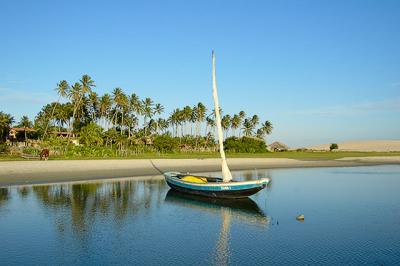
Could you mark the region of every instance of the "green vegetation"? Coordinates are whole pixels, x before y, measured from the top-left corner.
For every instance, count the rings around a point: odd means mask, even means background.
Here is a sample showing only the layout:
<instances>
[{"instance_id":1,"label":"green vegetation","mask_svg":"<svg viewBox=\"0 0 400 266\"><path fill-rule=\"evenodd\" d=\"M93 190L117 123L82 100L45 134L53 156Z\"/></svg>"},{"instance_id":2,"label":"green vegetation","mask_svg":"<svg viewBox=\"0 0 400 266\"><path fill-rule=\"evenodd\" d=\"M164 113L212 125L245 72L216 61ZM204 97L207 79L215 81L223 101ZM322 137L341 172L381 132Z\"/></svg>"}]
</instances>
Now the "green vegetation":
<instances>
[{"instance_id":1,"label":"green vegetation","mask_svg":"<svg viewBox=\"0 0 400 266\"><path fill-rule=\"evenodd\" d=\"M238 153L266 153L267 151L265 141L261 139L252 137L245 137L247 136L240 138L234 137L230 137L225 140L224 145L225 149L227 152Z\"/></svg>"},{"instance_id":2,"label":"green vegetation","mask_svg":"<svg viewBox=\"0 0 400 266\"><path fill-rule=\"evenodd\" d=\"M334 143L333 142L330 146L330 151L332 151L336 149L338 149L338 144Z\"/></svg>"},{"instance_id":3,"label":"green vegetation","mask_svg":"<svg viewBox=\"0 0 400 266\"><path fill-rule=\"evenodd\" d=\"M121 88L114 88L110 94L98 95L95 91L96 86L93 78L84 74L78 82L69 83L65 80L60 81L55 89L59 97L57 101L44 105L32 123L27 116L22 117L19 123L15 125L13 116L0 111L0 144L7 143L8 148L1 148L0 152L2 157L11 157L26 154L36 155L41 148L48 148L51 153L51 158L102 158L119 157L126 158L144 156L148 154L181 153L185 156L189 153L206 154L216 154L218 147L215 136L214 110L209 111L205 105L200 102L192 106L187 105L180 108L175 108L169 115L163 116L165 110L163 105L155 102L149 97L142 99L135 93L126 94ZM230 149L240 152L266 152L264 138L271 133L273 127L270 120L260 124L260 119L258 115L254 115L247 117L245 111L239 111L236 115L225 114L222 118L222 125L225 138L233 137L241 144ZM17 127L15 134L8 135L12 126ZM22 142L25 147L20 147ZM242 134L245 138L241 139Z\"/></svg>"}]
</instances>

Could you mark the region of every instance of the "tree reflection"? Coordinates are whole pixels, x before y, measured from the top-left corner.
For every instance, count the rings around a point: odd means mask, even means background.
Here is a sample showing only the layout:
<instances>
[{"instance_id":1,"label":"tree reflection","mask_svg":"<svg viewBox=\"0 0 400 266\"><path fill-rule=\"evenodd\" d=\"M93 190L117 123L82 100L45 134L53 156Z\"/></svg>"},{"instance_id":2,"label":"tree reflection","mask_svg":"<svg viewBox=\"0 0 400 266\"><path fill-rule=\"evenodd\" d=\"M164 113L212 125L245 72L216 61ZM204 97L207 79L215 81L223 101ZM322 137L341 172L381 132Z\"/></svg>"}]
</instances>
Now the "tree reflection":
<instances>
[{"instance_id":1,"label":"tree reflection","mask_svg":"<svg viewBox=\"0 0 400 266\"><path fill-rule=\"evenodd\" d=\"M60 211L63 218L56 221L56 226L60 232L64 231L66 227L70 224L73 231L82 237L90 231L93 224L97 217L106 217L111 216L115 221L117 226L122 225L128 215L134 215L144 207L148 208L153 205L154 198L156 200L165 188L165 183L161 180L144 179L146 180L125 180L112 182L74 184L62 184L47 186L34 186L33 191L35 196L46 210L50 209L55 212ZM69 212L71 214L68 220L65 214Z\"/></svg>"},{"instance_id":2,"label":"tree reflection","mask_svg":"<svg viewBox=\"0 0 400 266\"><path fill-rule=\"evenodd\" d=\"M1 188L0 186L0 207L1 207L6 204L11 197L10 195L10 191L9 188Z\"/></svg>"}]
</instances>

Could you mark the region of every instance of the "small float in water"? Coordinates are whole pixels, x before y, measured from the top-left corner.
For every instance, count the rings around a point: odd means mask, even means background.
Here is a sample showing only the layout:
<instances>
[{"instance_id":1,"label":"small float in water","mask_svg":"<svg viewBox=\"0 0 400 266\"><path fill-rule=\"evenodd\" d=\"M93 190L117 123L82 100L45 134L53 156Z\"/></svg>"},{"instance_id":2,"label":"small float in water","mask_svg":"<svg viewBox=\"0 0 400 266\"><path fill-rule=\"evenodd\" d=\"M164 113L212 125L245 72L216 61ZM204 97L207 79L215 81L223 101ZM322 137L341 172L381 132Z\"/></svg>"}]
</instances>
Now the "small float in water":
<instances>
[{"instance_id":1,"label":"small float in water","mask_svg":"<svg viewBox=\"0 0 400 266\"><path fill-rule=\"evenodd\" d=\"M244 198L252 195L265 188L270 181L270 178L263 178L258 180L244 181L236 181L232 179L232 175L226 161L223 145L223 135L221 123L221 118L219 110L215 68L215 56L213 51L212 56L212 78L213 90L214 106L218 136L219 148L221 157L222 171L222 178L218 177L211 177L199 176L187 174L183 174L179 172L167 172L163 173L167 183L171 188L181 192L202 196L218 198Z\"/></svg>"}]
</instances>

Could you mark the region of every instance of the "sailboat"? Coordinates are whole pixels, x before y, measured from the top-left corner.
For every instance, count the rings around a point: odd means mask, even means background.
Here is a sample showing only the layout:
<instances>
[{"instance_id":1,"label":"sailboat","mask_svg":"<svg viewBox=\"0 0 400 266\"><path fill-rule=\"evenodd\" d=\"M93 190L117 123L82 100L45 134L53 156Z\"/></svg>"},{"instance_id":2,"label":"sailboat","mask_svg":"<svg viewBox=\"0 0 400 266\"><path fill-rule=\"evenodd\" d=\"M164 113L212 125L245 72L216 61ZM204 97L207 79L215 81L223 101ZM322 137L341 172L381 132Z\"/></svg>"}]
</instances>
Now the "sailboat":
<instances>
[{"instance_id":1,"label":"sailboat","mask_svg":"<svg viewBox=\"0 0 400 266\"><path fill-rule=\"evenodd\" d=\"M218 134L219 149L221 158L222 177L210 177L187 174L185 174L178 172L165 172L163 174L168 185L173 189L182 192L190 194L216 198L244 198L252 195L265 188L270 181L269 177L256 180L246 181L236 181L232 179L232 175L227 164L223 144L223 135L221 123L221 118L219 110L219 106L217 89L215 63L215 55L213 50L212 55L212 81L214 104L216 123Z\"/></svg>"}]
</instances>

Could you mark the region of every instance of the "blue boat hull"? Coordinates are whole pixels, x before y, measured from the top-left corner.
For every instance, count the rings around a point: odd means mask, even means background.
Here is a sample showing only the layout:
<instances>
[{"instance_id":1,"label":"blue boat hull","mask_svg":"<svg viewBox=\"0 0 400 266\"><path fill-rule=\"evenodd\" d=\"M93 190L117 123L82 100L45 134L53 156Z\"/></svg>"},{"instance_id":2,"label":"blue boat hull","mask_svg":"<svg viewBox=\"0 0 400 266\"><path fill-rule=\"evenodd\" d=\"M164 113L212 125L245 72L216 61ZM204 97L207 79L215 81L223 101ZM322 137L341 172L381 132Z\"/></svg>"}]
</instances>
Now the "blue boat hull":
<instances>
[{"instance_id":1,"label":"blue boat hull","mask_svg":"<svg viewBox=\"0 0 400 266\"><path fill-rule=\"evenodd\" d=\"M250 196L265 188L270 181L269 177L257 180L243 181L239 181L223 182L222 178L214 177L195 176L199 178L204 182L193 182L184 178L188 176L187 174L182 174L178 172L164 172L165 179L168 185L173 189L177 191L193 195L215 198L245 198ZM191 177L195 177L192 174ZM206 179L206 182L203 180Z\"/></svg>"},{"instance_id":2,"label":"blue boat hull","mask_svg":"<svg viewBox=\"0 0 400 266\"><path fill-rule=\"evenodd\" d=\"M254 187L245 189L223 190L205 190L193 189L174 184L171 182L166 181L168 182L166 183L173 189L177 191L194 195L216 198L245 198L250 196L265 188L267 186L264 184Z\"/></svg>"}]
</instances>

